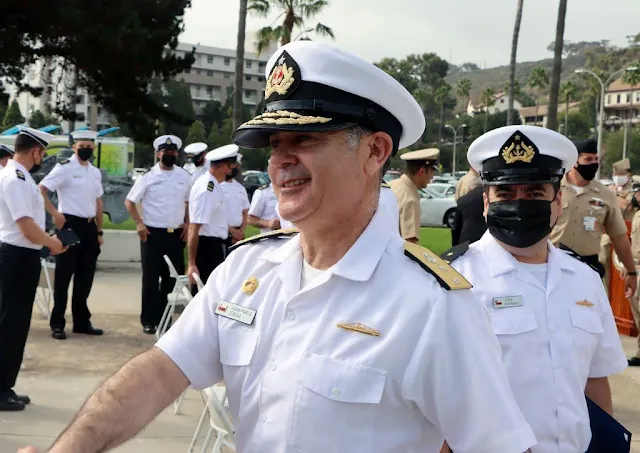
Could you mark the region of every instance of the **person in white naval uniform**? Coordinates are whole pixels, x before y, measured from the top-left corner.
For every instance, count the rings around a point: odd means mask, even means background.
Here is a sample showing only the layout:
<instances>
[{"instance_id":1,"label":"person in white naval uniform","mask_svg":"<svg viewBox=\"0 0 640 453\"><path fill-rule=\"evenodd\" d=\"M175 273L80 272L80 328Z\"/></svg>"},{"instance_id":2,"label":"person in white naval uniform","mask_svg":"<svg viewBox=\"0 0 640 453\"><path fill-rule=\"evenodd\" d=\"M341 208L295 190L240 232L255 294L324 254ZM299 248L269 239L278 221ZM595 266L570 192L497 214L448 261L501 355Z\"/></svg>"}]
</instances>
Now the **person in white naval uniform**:
<instances>
[{"instance_id":1,"label":"person in white naval uniform","mask_svg":"<svg viewBox=\"0 0 640 453\"><path fill-rule=\"evenodd\" d=\"M145 334L155 333L167 303L167 296L173 289L175 282L170 276L168 268L163 256L167 255L179 274L185 274L184 252L189 224L188 202L191 185L189 173L181 167L175 165L182 142L177 136L165 135L155 139L153 145L160 161L148 171L138 177L126 198L125 205L132 218L136 223L136 228L140 238L142 269L142 306L140 320ZM135 205L142 201L142 217Z\"/></svg>"},{"instance_id":2,"label":"person in white naval uniform","mask_svg":"<svg viewBox=\"0 0 640 453\"><path fill-rule=\"evenodd\" d=\"M45 207L53 219L57 229L71 228L79 239L79 244L71 248L68 252L57 256L54 279L54 305L49 322L53 339L66 340L65 325L65 313L67 305L69 285L73 276L73 291L71 301L73 328L73 333L92 335L103 335L103 330L94 327L90 321L91 315L87 302L92 286L98 257L103 240L102 224L103 220L103 196L102 175L100 170L91 164L89 160L93 154L98 132L87 130L71 132L74 153L71 158L60 161L40 183L39 187L45 201ZM57 192L59 202L57 208L50 202L48 191Z\"/></svg>"},{"instance_id":3,"label":"person in white naval uniform","mask_svg":"<svg viewBox=\"0 0 640 453\"><path fill-rule=\"evenodd\" d=\"M0 144L0 170L6 166L8 161L8 160L12 158L14 154L14 147L10 145L8 145Z\"/></svg>"},{"instance_id":4,"label":"person in white naval uniform","mask_svg":"<svg viewBox=\"0 0 640 453\"><path fill-rule=\"evenodd\" d=\"M565 169L573 169L579 153L571 141L555 131L534 126L507 126L488 132L474 141L468 150L468 159L472 168L479 172L485 186L484 207L488 230L480 240L470 245L463 244L441 255L468 278L483 309L488 311L493 329L500 343L512 390L527 421L539 442L532 448L533 453L583 453L588 451L591 439L590 420L585 395L608 413L612 413L611 394L607 377L623 371L627 364L609 302L598 274L590 266L554 247L548 239L553 226L561 214L562 202L560 184Z\"/></svg>"},{"instance_id":5,"label":"person in white naval uniform","mask_svg":"<svg viewBox=\"0 0 640 453\"><path fill-rule=\"evenodd\" d=\"M248 224L259 228L261 233L265 233L277 229L281 228L276 207L277 202L272 183L268 183L255 190L253 195L248 213Z\"/></svg>"},{"instance_id":6,"label":"person in white naval uniform","mask_svg":"<svg viewBox=\"0 0 640 453\"><path fill-rule=\"evenodd\" d=\"M22 411L31 400L27 395L17 395L13 389L19 372L30 327L33 304L41 270L40 259L42 246L47 247L54 256L66 250L57 237L48 235L45 231L45 218L44 201L30 173L38 170L45 155L45 150L54 136L31 128L22 127L16 137L14 158L8 161L6 167L0 171L0 411Z\"/></svg>"},{"instance_id":7,"label":"person in white naval uniform","mask_svg":"<svg viewBox=\"0 0 640 453\"><path fill-rule=\"evenodd\" d=\"M224 194L221 184L225 179L226 175L231 173L237 162L238 149L237 145L229 144L215 149L207 153L206 160L209 164L209 171L200 177L194 184L191 190L189 201L189 207L190 225L188 239L188 267L187 274L190 280L195 283L192 274L197 273L205 284L212 271L226 258L227 242L230 232ZM198 292L194 284L193 293Z\"/></svg>"},{"instance_id":8,"label":"person in white naval uniform","mask_svg":"<svg viewBox=\"0 0 640 453\"><path fill-rule=\"evenodd\" d=\"M233 168L231 174L227 175L221 184L225 197L225 203L230 231L227 246L229 247L239 241L244 239L244 231L248 223L248 212L250 204L246 188L236 179L240 170L242 155L238 153L237 158L237 162Z\"/></svg>"},{"instance_id":9,"label":"person in white naval uniform","mask_svg":"<svg viewBox=\"0 0 640 453\"><path fill-rule=\"evenodd\" d=\"M282 216L296 224L301 234L287 235L277 231L240 242L155 347L129 362L90 397L79 414L51 448L50 453L89 453L108 450L131 438L189 386L199 390L224 380L235 427L237 453L399 453L438 453L445 435L458 453L514 453L526 451L536 442L513 397L486 311L474 296L466 279L428 250L400 239L377 208L382 171L391 155L420 139L426 123L420 106L401 84L372 64L328 44L315 41L295 41L279 48L266 64L265 112L236 129L231 140L242 148L273 147L268 171L274 184Z\"/></svg>"},{"instance_id":10,"label":"person in white naval uniform","mask_svg":"<svg viewBox=\"0 0 640 453\"><path fill-rule=\"evenodd\" d=\"M205 157L208 146L206 143L201 142L197 142L188 145L183 149L186 154L187 160L183 167L191 176L191 185L202 175L207 172L209 168L206 162Z\"/></svg>"}]
</instances>

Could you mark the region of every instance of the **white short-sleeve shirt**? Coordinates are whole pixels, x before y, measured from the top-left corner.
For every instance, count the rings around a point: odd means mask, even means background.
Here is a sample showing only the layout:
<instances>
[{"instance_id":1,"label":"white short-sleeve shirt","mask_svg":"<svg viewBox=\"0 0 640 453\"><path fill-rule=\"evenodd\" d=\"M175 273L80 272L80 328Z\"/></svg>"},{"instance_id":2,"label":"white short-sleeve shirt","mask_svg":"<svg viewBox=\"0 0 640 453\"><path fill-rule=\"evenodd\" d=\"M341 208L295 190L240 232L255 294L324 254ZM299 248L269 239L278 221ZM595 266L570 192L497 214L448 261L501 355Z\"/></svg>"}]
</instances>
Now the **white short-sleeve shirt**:
<instances>
[{"instance_id":1,"label":"white short-sleeve shirt","mask_svg":"<svg viewBox=\"0 0 640 453\"><path fill-rule=\"evenodd\" d=\"M86 218L96 217L97 211L97 199L103 195L102 176L101 171L90 163L82 165L75 154L71 158L56 164L52 170L40 183L51 191L58 192L58 209L61 213Z\"/></svg>"},{"instance_id":2,"label":"white short-sleeve shirt","mask_svg":"<svg viewBox=\"0 0 640 453\"><path fill-rule=\"evenodd\" d=\"M342 452L357 453L438 452L445 437L455 453L525 452L536 440L514 401L500 357L500 347L490 327L487 311L468 290L445 291L432 276L403 254L403 240L388 227L387 220L379 212L344 257L301 290L302 254L299 235L289 239L275 239L239 247L212 274L203 291L198 293L172 328L156 343L186 375L194 388L203 389L224 379L227 388L239 453L315 453ZM257 311L250 326L215 313L231 306ZM380 333L378 337L338 327L339 323L359 323ZM257 284L255 292L243 292L243 283L251 276Z\"/></svg>"},{"instance_id":3,"label":"white short-sleeve shirt","mask_svg":"<svg viewBox=\"0 0 640 453\"><path fill-rule=\"evenodd\" d=\"M587 450L591 438L589 417L584 392L587 379L609 376L623 371L627 364L610 306L599 276L590 267L549 244L546 285L541 284L541 277L530 270L531 266L523 266L509 253L500 246L487 231L467 252L453 261L452 266L464 275L473 285L472 290L483 307L489 311L492 327L502 347L502 355L514 394L527 421L533 429L538 441L532 453L583 452Z\"/></svg>"},{"instance_id":4,"label":"white short-sleeve shirt","mask_svg":"<svg viewBox=\"0 0 640 453\"><path fill-rule=\"evenodd\" d=\"M279 218L276 210L277 200L272 184L270 183L267 187L259 188L254 192L248 214L263 220L271 220ZM272 231L267 228L260 228L261 233Z\"/></svg>"},{"instance_id":5,"label":"white short-sleeve shirt","mask_svg":"<svg viewBox=\"0 0 640 453\"><path fill-rule=\"evenodd\" d=\"M10 158L6 167L0 170L0 242L22 247L38 250L43 246L31 242L23 235L16 222L18 220L25 217L30 217L44 232L45 226L45 214L44 199L31 175L24 166Z\"/></svg>"},{"instance_id":6,"label":"white short-sleeve shirt","mask_svg":"<svg viewBox=\"0 0 640 453\"><path fill-rule=\"evenodd\" d=\"M226 211L224 194L221 185L211 173L207 172L199 177L192 187L189 202L189 212L190 222L196 224L201 224L202 226L199 232L199 236L215 237L226 239L229 234L228 220Z\"/></svg>"},{"instance_id":7,"label":"white short-sleeve shirt","mask_svg":"<svg viewBox=\"0 0 640 453\"><path fill-rule=\"evenodd\" d=\"M209 161L205 160L205 163L201 166L195 167L194 171L191 174L190 179L190 183L192 187L193 185L197 179L208 171L210 163Z\"/></svg>"},{"instance_id":8,"label":"white short-sleeve shirt","mask_svg":"<svg viewBox=\"0 0 640 453\"><path fill-rule=\"evenodd\" d=\"M247 192L244 186L235 179L230 179L232 180L222 182L221 186L225 196L225 203L229 226L236 228L242 225L244 215L244 211L249 209L250 205Z\"/></svg>"},{"instance_id":9,"label":"white short-sleeve shirt","mask_svg":"<svg viewBox=\"0 0 640 453\"><path fill-rule=\"evenodd\" d=\"M137 178L126 199L134 203L142 202L142 216L145 225L157 228L177 228L184 223L185 212L191 187L190 182L191 175L181 167L173 166L171 170L163 170L158 163L148 171Z\"/></svg>"}]
</instances>

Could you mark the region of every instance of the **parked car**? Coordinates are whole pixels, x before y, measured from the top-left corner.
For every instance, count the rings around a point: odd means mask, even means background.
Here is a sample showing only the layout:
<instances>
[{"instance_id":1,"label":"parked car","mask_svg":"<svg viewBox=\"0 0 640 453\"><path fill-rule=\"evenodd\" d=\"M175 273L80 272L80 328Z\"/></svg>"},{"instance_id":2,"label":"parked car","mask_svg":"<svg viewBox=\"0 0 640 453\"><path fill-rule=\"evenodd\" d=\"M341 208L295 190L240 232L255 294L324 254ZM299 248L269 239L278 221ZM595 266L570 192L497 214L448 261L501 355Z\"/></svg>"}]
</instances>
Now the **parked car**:
<instances>
[{"instance_id":1,"label":"parked car","mask_svg":"<svg viewBox=\"0 0 640 453\"><path fill-rule=\"evenodd\" d=\"M455 194L456 185L449 183L441 183L435 182L437 183L431 183L426 186L430 190L446 197L454 196Z\"/></svg>"},{"instance_id":2,"label":"parked car","mask_svg":"<svg viewBox=\"0 0 640 453\"><path fill-rule=\"evenodd\" d=\"M434 176L431 181L433 183L455 184L457 181L456 179L450 176Z\"/></svg>"},{"instance_id":3,"label":"parked car","mask_svg":"<svg viewBox=\"0 0 640 453\"><path fill-rule=\"evenodd\" d=\"M401 177L402 173L398 171L392 170L390 170L385 173L383 180L387 183L388 183L392 181Z\"/></svg>"},{"instance_id":4,"label":"parked car","mask_svg":"<svg viewBox=\"0 0 640 453\"><path fill-rule=\"evenodd\" d=\"M250 202L256 189L262 186L271 182L268 173L260 171L250 170L242 173L243 179L243 185L247 191Z\"/></svg>"},{"instance_id":5,"label":"parked car","mask_svg":"<svg viewBox=\"0 0 640 453\"><path fill-rule=\"evenodd\" d=\"M421 226L445 226L453 229L455 217L456 203L454 198L450 196L443 196L427 188L419 191L421 197L420 201L421 213Z\"/></svg>"}]
</instances>

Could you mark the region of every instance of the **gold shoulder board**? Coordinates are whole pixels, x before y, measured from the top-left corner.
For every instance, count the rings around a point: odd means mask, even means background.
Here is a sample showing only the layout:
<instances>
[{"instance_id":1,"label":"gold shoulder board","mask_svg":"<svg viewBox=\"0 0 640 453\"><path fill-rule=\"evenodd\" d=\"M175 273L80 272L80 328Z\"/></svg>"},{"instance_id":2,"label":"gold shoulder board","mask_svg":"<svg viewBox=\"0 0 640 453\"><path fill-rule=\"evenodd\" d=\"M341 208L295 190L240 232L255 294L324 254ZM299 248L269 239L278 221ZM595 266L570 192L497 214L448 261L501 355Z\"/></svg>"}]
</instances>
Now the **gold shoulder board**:
<instances>
[{"instance_id":1,"label":"gold shoulder board","mask_svg":"<svg viewBox=\"0 0 640 453\"><path fill-rule=\"evenodd\" d=\"M435 277L442 287L448 290L470 289L473 286L459 273L445 261L429 250L417 244L405 241L404 246L405 255L415 261L425 270Z\"/></svg>"},{"instance_id":2,"label":"gold shoulder board","mask_svg":"<svg viewBox=\"0 0 640 453\"><path fill-rule=\"evenodd\" d=\"M297 228L290 228L288 229L283 229L275 230L257 235L251 237L238 242L229 248L229 252L230 252L243 245L247 244L260 242L267 239L274 239L278 238L287 237L300 232Z\"/></svg>"}]
</instances>

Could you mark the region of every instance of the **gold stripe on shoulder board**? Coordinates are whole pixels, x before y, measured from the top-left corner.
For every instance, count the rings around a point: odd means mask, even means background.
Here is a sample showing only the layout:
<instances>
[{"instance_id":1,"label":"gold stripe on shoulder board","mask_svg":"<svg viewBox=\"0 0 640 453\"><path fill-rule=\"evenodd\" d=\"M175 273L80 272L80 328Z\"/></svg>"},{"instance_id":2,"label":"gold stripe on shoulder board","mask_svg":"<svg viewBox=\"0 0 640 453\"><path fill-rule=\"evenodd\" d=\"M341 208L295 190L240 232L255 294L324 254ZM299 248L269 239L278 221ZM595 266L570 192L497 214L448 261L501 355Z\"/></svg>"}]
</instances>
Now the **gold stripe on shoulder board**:
<instances>
[{"instance_id":1,"label":"gold stripe on shoulder board","mask_svg":"<svg viewBox=\"0 0 640 453\"><path fill-rule=\"evenodd\" d=\"M276 238L280 236L286 236L295 234L300 232L297 228L289 228L287 229L283 229L275 230L253 236L238 242L229 248L229 251L235 250L238 247L247 244L260 241L264 239L272 238Z\"/></svg>"},{"instance_id":2,"label":"gold stripe on shoulder board","mask_svg":"<svg viewBox=\"0 0 640 453\"><path fill-rule=\"evenodd\" d=\"M423 269L432 274L445 289L450 290L470 289L473 286L465 278L450 265L428 249L413 243L405 241L404 245L405 255L418 263Z\"/></svg>"}]
</instances>

